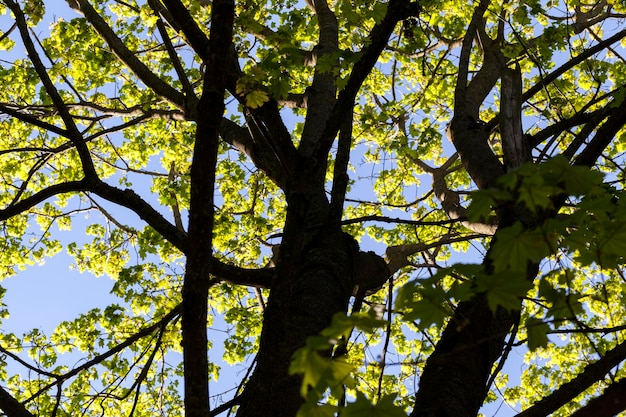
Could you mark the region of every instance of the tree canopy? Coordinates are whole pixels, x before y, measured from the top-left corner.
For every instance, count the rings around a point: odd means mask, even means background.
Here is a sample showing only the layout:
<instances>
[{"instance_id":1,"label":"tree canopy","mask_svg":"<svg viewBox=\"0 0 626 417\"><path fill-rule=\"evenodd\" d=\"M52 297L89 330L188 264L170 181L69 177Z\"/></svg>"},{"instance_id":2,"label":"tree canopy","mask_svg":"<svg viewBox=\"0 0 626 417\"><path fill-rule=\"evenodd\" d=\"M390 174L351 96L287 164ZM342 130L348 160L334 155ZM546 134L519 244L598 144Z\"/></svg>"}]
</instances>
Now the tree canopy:
<instances>
[{"instance_id":1,"label":"tree canopy","mask_svg":"<svg viewBox=\"0 0 626 417\"><path fill-rule=\"evenodd\" d=\"M544 416L612 416L626 410L626 273L626 197L624 193L626 138L626 4L620 0L520 0L504 2L447 0L306 0L66 0L0 0L0 239L1 278L11 277L64 251L79 271L110 278L117 302L60 323L49 335L35 327L21 335L0 330L0 408L7 417L58 416L282 416L398 416L425 417L493 415ZM247 372L225 371L224 364L240 364ZM224 331L223 350L213 325ZM6 319L11 312L3 305L0 318Z\"/></svg>"}]
</instances>

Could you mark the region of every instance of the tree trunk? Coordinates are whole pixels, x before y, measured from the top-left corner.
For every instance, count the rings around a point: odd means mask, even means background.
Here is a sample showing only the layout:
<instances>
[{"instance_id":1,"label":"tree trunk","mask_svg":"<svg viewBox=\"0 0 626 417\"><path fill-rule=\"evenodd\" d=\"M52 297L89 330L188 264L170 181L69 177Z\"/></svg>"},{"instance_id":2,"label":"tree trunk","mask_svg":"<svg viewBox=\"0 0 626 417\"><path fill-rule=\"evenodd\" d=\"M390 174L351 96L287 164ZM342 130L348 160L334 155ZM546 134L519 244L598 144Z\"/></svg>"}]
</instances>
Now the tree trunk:
<instances>
[{"instance_id":1,"label":"tree trunk","mask_svg":"<svg viewBox=\"0 0 626 417\"><path fill-rule=\"evenodd\" d=\"M428 359L421 377L412 417L476 417L488 392L487 384L494 364L501 355L505 344L505 339L512 327L519 319L519 311L509 311L499 308L494 312L489 307L486 296L482 294L458 305L452 318L447 324L433 353ZM459 153L465 168L480 189L497 187L497 180L505 173L505 169L488 144L489 131L475 119L469 116L471 112L457 109L447 132ZM512 225L519 220L526 229L536 226L536 215L523 207L512 204L496 208L499 230ZM530 154L520 146L507 148L507 161L514 161L509 168L517 168L523 163L531 161ZM520 116L521 106L510 110L509 119L504 120L504 125L511 124L511 131L522 128L509 120ZM538 272L538 265L529 263L526 272L528 280L533 280ZM493 273L489 250L483 262L484 273ZM498 236L497 232L492 239L492 247ZM502 138L503 142L512 138Z\"/></svg>"},{"instance_id":2,"label":"tree trunk","mask_svg":"<svg viewBox=\"0 0 626 417\"><path fill-rule=\"evenodd\" d=\"M519 311L508 311L500 307L493 313L484 294L479 294L470 300L461 302L456 309L453 317L447 324L433 353L428 359L420 380L419 388L411 417L475 417L483 404L488 392L487 384L494 365L503 352L506 337L519 319ZM529 263L527 267L527 279L534 279L538 271L538 264ZM488 251L483 264L486 273L490 273L492 269Z\"/></svg>"},{"instance_id":3,"label":"tree trunk","mask_svg":"<svg viewBox=\"0 0 626 417\"><path fill-rule=\"evenodd\" d=\"M191 178L188 234L189 246L182 292L182 340L184 369L185 417L206 417L209 407L208 359L207 354L207 329L208 277L212 269L212 240L214 220L214 187L219 145L219 131L222 115L225 110L224 96L226 89L226 77L222 69L227 65L232 36L234 14L235 8L233 0L214 0L212 8L211 38L209 44L212 54L207 62L202 95L198 103L198 112L201 116L197 123L193 157L190 172Z\"/></svg>"},{"instance_id":4,"label":"tree trunk","mask_svg":"<svg viewBox=\"0 0 626 417\"><path fill-rule=\"evenodd\" d=\"M480 296L467 302L461 303L455 312L454 318L447 325L433 355L430 356L420 379L420 387L416 397L414 410L410 417L473 417L477 415L487 393L486 385L493 365L502 352L506 335L519 316L500 309L493 315L484 296Z\"/></svg>"},{"instance_id":5,"label":"tree trunk","mask_svg":"<svg viewBox=\"0 0 626 417\"><path fill-rule=\"evenodd\" d=\"M237 417L295 416L304 399L300 396L301 377L290 376L288 370L292 356L297 349L304 346L308 337L316 335L330 324L333 314L347 311L348 302L352 292L354 277L354 258L358 251L358 246L353 238L343 232L339 226L312 226L320 213L327 213L328 203L323 194L317 194L318 199L311 199L316 193L301 193L288 199L290 201L285 231L281 245L277 267L277 275L273 283L264 317L256 368L243 393Z\"/></svg>"}]
</instances>

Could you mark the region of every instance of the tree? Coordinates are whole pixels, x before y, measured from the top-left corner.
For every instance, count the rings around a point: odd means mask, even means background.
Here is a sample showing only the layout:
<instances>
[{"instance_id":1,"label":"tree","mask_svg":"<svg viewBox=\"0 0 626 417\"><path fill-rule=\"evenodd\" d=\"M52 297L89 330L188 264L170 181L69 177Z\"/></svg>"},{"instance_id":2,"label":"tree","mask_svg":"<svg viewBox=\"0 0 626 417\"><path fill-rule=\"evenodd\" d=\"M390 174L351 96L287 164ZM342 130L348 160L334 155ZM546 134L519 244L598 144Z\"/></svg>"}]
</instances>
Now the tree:
<instances>
[{"instance_id":1,"label":"tree","mask_svg":"<svg viewBox=\"0 0 626 417\"><path fill-rule=\"evenodd\" d=\"M498 396L524 410L519 416L613 415L624 410L625 302L624 255L626 238L624 182L625 66L623 22L626 6L618 1L510 2L431 0L271 2L217 0L67 1L73 10L40 0L3 0L1 127L2 270L5 277L66 249L81 270L112 277L119 303L60 324L53 333L2 334L0 405L6 416L117 415L217 415L232 408L237 416L356 415L472 416ZM210 383L220 372L208 355L207 326L217 319L234 325L223 349L229 362L254 361L232 400L211 408ZM90 239L80 243L61 236L84 210L100 213L85 230ZM515 348L527 357L520 382L508 382L506 362ZM63 362L66 352L82 355L82 361ZM170 355L182 349L181 364ZM16 365L31 373L22 378Z\"/></svg>"}]
</instances>

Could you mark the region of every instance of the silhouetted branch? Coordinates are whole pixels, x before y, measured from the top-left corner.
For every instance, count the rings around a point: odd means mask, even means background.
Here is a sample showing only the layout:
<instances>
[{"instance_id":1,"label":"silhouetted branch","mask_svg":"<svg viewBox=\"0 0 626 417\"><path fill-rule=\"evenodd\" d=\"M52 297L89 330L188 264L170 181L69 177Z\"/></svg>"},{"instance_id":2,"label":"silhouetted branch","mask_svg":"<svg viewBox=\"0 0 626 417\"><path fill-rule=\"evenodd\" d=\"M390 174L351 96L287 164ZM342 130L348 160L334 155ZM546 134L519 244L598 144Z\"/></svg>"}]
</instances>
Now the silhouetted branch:
<instances>
[{"instance_id":1,"label":"silhouetted branch","mask_svg":"<svg viewBox=\"0 0 626 417\"><path fill-rule=\"evenodd\" d=\"M544 417L557 410L595 383L599 381L613 368L626 358L626 342L622 342L616 346L595 362L586 366L583 371L570 381L561 385L560 387L521 413L515 417Z\"/></svg>"},{"instance_id":2,"label":"silhouetted branch","mask_svg":"<svg viewBox=\"0 0 626 417\"><path fill-rule=\"evenodd\" d=\"M37 417L28 411L24 406L8 393L5 389L0 386L0 409L4 412L7 417Z\"/></svg>"},{"instance_id":3,"label":"silhouetted branch","mask_svg":"<svg viewBox=\"0 0 626 417\"><path fill-rule=\"evenodd\" d=\"M0 221L5 220L13 216L24 213L33 207L49 198L59 194L71 192L78 192L86 190L86 183L83 179L82 181L74 181L53 185L44 189L5 208L0 210Z\"/></svg>"},{"instance_id":4,"label":"silhouetted branch","mask_svg":"<svg viewBox=\"0 0 626 417\"><path fill-rule=\"evenodd\" d=\"M385 48L392 33L399 21L418 14L421 8L418 2L411 2L407 0L389 0L385 17L373 27L366 47L362 50L360 58L354 65L345 86L339 94L329 119L324 128L319 147L315 152L318 160L324 160L333 142L335 137L347 115L351 110L356 96L366 78L378 60L381 53Z\"/></svg>"},{"instance_id":5,"label":"silhouetted branch","mask_svg":"<svg viewBox=\"0 0 626 417\"><path fill-rule=\"evenodd\" d=\"M209 52L209 40L208 36L200 27L189 12L188 8L179 0L162 0L175 24L184 35L192 49L196 52L203 61L207 60Z\"/></svg>"},{"instance_id":6,"label":"silhouetted branch","mask_svg":"<svg viewBox=\"0 0 626 417\"><path fill-rule=\"evenodd\" d=\"M108 358L122 351L140 339L151 334L156 330L163 329L180 314L181 306L177 304L169 313L164 316L157 322L150 326L146 327L129 337L106 352L97 356L81 365L64 374L54 376L55 381L45 385L29 397L24 403L31 401L55 385L59 385L83 371L102 362Z\"/></svg>"},{"instance_id":7,"label":"silhouetted branch","mask_svg":"<svg viewBox=\"0 0 626 417\"><path fill-rule=\"evenodd\" d=\"M574 160L574 164L588 166L592 166L615 137L615 136L626 123L626 100L621 102L618 108L612 108L611 114L603 124L598 129L593 138Z\"/></svg>"},{"instance_id":8,"label":"silhouetted branch","mask_svg":"<svg viewBox=\"0 0 626 417\"><path fill-rule=\"evenodd\" d=\"M443 226L460 223L467 219L462 218L435 221L417 220L405 219L376 215L370 215L350 219L342 220L340 225L344 225L368 222L376 222L400 224L407 224L419 226Z\"/></svg>"},{"instance_id":9,"label":"silhouetted branch","mask_svg":"<svg viewBox=\"0 0 626 417\"><path fill-rule=\"evenodd\" d=\"M617 382L610 384L602 394L598 397L591 399L585 406L573 413L570 417L611 417L615 416L626 409L626 377Z\"/></svg>"},{"instance_id":10,"label":"silhouetted branch","mask_svg":"<svg viewBox=\"0 0 626 417\"><path fill-rule=\"evenodd\" d=\"M28 25L24 14L17 2L13 0L7 0L6 3L15 16L16 21L20 34L28 55L47 93L54 105L64 123L69 138L73 143L79 155L85 177L98 178L88 149L67 107L54 83L50 78L30 37Z\"/></svg>"},{"instance_id":11,"label":"silhouetted branch","mask_svg":"<svg viewBox=\"0 0 626 417\"><path fill-rule=\"evenodd\" d=\"M23 112L24 108L18 108L17 106L5 104L0 104L0 112L8 115L24 122L38 127L57 134L64 137L68 137L68 133L66 130L54 125L41 120L41 119L30 114Z\"/></svg>"},{"instance_id":12,"label":"silhouetted branch","mask_svg":"<svg viewBox=\"0 0 626 417\"><path fill-rule=\"evenodd\" d=\"M522 95L522 102L525 102L546 86L550 84L565 72L573 68L588 58L626 37L626 29L619 32L594 46L582 52L569 60L564 64L552 72L535 84Z\"/></svg>"},{"instance_id":13,"label":"silhouetted branch","mask_svg":"<svg viewBox=\"0 0 626 417\"><path fill-rule=\"evenodd\" d=\"M111 28L97 11L91 6L87 0L76 0L80 8L80 13L88 20L95 30L106 42L117 57L128 66L131 71L143 82L157 94L173 104L178 108L187 112L186 101L184 95L156 75L128 49L124 43Z\"/></svg>"}]
</instances>

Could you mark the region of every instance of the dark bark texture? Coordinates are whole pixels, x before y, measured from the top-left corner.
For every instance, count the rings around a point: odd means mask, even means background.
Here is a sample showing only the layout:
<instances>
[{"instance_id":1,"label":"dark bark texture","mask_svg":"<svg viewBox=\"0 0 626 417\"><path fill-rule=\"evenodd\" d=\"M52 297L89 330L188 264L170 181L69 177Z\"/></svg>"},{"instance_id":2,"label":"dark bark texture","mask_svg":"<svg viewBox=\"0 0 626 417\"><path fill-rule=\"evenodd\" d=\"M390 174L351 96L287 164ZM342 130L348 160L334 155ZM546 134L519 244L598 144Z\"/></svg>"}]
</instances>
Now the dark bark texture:
<instances>
[{"instance_id":1,"label":"dark bark texture","mask_svg":"<svg viewBox=\"0 0 626 417\"><path fill-rule=\"evenodd\" d=\"M355 249L352 238L337 229L321 231L301 252L292 250L283 243L278 269L277 277L273 285L268 305L265 314L256 369L243 394L238 416L294 416L304 399L300 396L301 377L297 376L289 376L288 371L290 360L294 352L305 344L307 338L318 333L330 324L332 316L338 312L347 310L348 300L352 293Z\"/></svg>"},{"instance_id":2,"label":"dark bark texture","mask_svg":"<svg viewBox=\"0 0 626 417\"><path fill-rule=\"evenodd\" d=\"M288 207L281 247L267 308L265 312L256 368L243 393L237 417L294 416L304 400L300 395L300 377L287 375L292 354L305 344L308 337L316 335L330 324L332 316L338 312L346 312L355 284L355 260L359 255L358 243L340 229L338 214L343 199L333 195L332 207L326 196L325 186L328 152L337 134L350 114L359 87L377 60L398 21L418 11L416 4L401 0L391 0L386 16L372 31L371 40L362 57L355 65L345 89L336 97L335 78L328 72L316 71L312 82L304 131L296 156L291 150L289 159L281 158L281 164L288 167L289 175L284 186ZM331 56L337 49L337 20L325 1L315 1L311 5L319 19L319 33L318 58L324 55ZM341 181L345 181L347 163L334 173L334 190L342 188ZM276 138L279 134L268 131L268 140L282 149L286 147ZM388 268L378 268L381 276L374 280L378 283L388 278ZM267 115L256 112L257 116L265 120ZM350 141L344 137L340 141Z\"/></svg>"},{"instance_id":3,"label":"dark bark texture","mask_svg":"<svg viewBox=\"0 0 626 417\"><path fill-rule=\"evenodd\" d=\"M486 384L493 364L502 352L505 338L517 316L500 309L493 315L484 297L478 297L462 304L456 309L454 317L444 331L441 339L436 346L434 354L430 356L420 379L420 388L416 397L414 410L410 417L462 417L476 416L486 394Z\"/></svg>"},{"instance_id":4,"label":"dark bark texture","mask_svg":"<svg viewBox=\"0 0 626 417\"><path fill-rule=\"evenodd\" d=\"M221 119L225 109L224 96L226 89L226 76L223 70L228 64L233 27L234 11L234 2L230 0L215 0L212 5L212 18L207 65L203 86L203 93L198 103L198 118L194 151L191 168L191 181L187 260L182 292L182 338L184 369L185 373L184 386L185 416L190 417L207 417L209 409L209 397L207 343L207 313L209 278L212 268L212 241L214 218L214 188Z\"/></svg>"}]
</instances>

